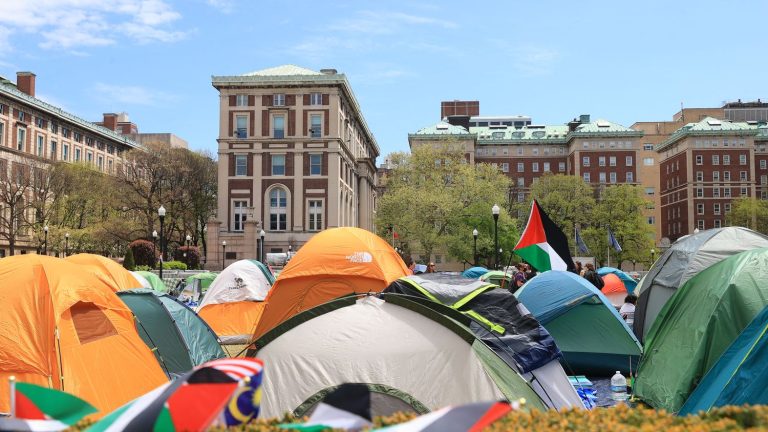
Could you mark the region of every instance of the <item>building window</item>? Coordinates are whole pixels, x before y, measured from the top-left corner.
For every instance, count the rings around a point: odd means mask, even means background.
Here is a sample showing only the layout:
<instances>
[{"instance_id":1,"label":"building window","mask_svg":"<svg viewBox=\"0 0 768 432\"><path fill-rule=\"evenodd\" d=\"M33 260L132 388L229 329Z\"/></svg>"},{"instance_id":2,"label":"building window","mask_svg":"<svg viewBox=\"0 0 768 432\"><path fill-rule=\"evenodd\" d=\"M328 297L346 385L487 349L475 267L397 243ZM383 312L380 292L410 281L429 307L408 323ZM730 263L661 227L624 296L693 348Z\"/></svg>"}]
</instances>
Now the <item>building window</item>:
<instances>
[{"instance_id":1,"label":"building window","mask_svg":"<svg viewBox=\"0 0 768 432\"><path fill-rule=\"evenodd\" d=\"M730 171L723 171L724 181L730 181L731 179L731 175Z\"/></svg>"},{"instance_id":2,"label":"building window","mask_svg":"<svg viewBox=\"0 0 768 432\"><path fill-rule=\"evenodd\" d=\"M0 122L0 146L4 144L4 132L5 124L2 122Z\"/></svg>"},{"instance_id":3,"label":"building window","mask_svg":"<svg viewBox=\"0 0 768 432\"><path fill-rule=\"evenodd\" d=\"M720 215L721 213L721 208L720 203L714 203L713 208L714 211L712 212L716 215Z\"/></svg>"},{"instance_id":4,"label":"building window","mask_svg":"<svg viewBox=\"0 0 768 432\"><path fill-rule=\"evenodd\" d=\"M55 141L51 141L50 148L50 155L51 159L56 160L57 158L57 142Z\"/></svg>"},{"instance_id":5,"label":"building window","mask_svg":"<svg viewBox=\"0 0 768 432\"><path fill-rule=\"evenodd\" d=\"M81 161L81 149L79 148L75 148L75 162L77 162Z\"/></svg>"},{"instance_id":6,"label":"building window","mask_svg":"<svg viewBox=\"0 0 768 432\"><path fill-rule=\"evenodd\" d=\"M723 196L726 198L730 198L731 196L731 188L724 188L723 191Z\"/></svg>"},{"instance_id":7,"label":"building window","mask_svg":"<svg viewBox=\"0 0 768 432\"><path fill-rule=\"evenodd\" d=\"M739 164L742 165L746 165L747 163L747 156L744 154L740 154L739 157Z\"/></svg>"},{"instance_id":8,"label":"building window","mask_svg":"<svg viewBox=\"0 0 768 432\"><path fill-rule=\"evenodd\" d=\"M88 150L86 157L88 163L93 163L93 152L89 151Z\"/></svg>"},{"instance_id":9,"label":"building window","mask_svg":"<svg viewBox=\"0 0 768 432\"><path fill-rule=\"evenodd\" d=\"M712 155L712 165L719 165L720 161L719 155Z\"/></svg>"},{"instance_id":10,"label":"building window","mask_svg":"<svg viewBox=\"0 0 768 432\"><path fill-rule=\"evenodd\" d=\"M768 184L768 175L761 175L760 178L760 183L761 185L765 185Z\"/></svg>"},{"instance_id":11,"label":"building window","mask_svg":"<svg viewBox=\"0 0 768 432\"><path fill-rule=\"evenodd\" d=\"M77 132L75 132L74 135L74 140L78 142L82 142L82 137L81 133Z\"/></svg>"},{"instance_id":12,"label":"building window","mask_svg":"<svg viewBox=\"0 0 768 432\"><path fill-rule=\"evenodd\" d=\"M696 174L696 181L701 182L703 181L703 171L697 171Z\"/></svg>"},{"instance_id":13,"label":"building window","mask_svg":"<svg viewBox=\"0 0 768 432\"><path fill-rule=\"evenodd\" d=\"M309 154L310 170L310 175L315 176L322 175L322 154Z\"/></svg>"},{"instance_id":14,"label":"building window","mask_svg":"<svg viewBox=\"0 0 768 432\"><path fill-rule=\"evenodd\" d=\"M546 172L550 172L550 163L548 162L544 162L543 165L543 171Z\"/></svg>"},{"instance_id":15,"label":"building window","mask_svg":"<svg viewBox=\"0 0 768 432\"><path fill-rule=\"evenodd\" d=\"M559 162L558 165L558 169L560 172L564 172L566 169L566 163L564 162Z\"/></svg>"},{"instance_id":16,"label":"building window","mask_svg":"<svg viewBox=\"0 0 768 432\"><path fill-rule=\"evenodd\" d=\"M626 182L629 183L633 183L634 181L634 177L633 172L627 172L626 175Z\"/></svg>"},{"instance_id":17,"label":"building window","mask_svg":"<svg viewBox=\"0 0 768 432\"><path fill-rule=\"evenodd\" d=\"M69 152L69 145L67 144L63 144L62 149L62 160L67 161L69 160L69 156L68 158Z\"/></svg>"},{"instance_id":18,"label":"building window","mask_svg":"<svg viewBox=\"0 0 768 432\"><path fill-rule=\"evenodd\" d=\"M609 156L609 166L615 167L616 165L616 158L615 156L611 156L610 158Z\"/></svg>"},{"instance_id":19,"label":"building window","mask_svg":"<svg viewBox=\"0 0 768 432\"><path fill-rule=\"evenodd\" d=\"M539 170L539 163L537 162L533 162L532 165L532 172L538 172Z\"/></svg>"},{"instance_id":20,"label":"building window","mask_svg":"<svg viewBox=\"0 0 768 432\"><path fill-rule=\"evenodd\" d=\"M517 183L518 187L524 187L525 185L525 179L522 177L518 177L517 179Z\"/></svg>"},{"instance_id":21,"label":"building window","mask_svg":"<svg viewBox=\"0 0 768 432\"><path fill-rule=\"evenodd\" d=\"M654 149L654 145L652 144L644 144L643 146L643 150L648 151L652 151Z\"/></svg>"},{"instance_id":22,"label":"building window","mask_svg":"<svg viewBox=\"0 0 768 432\"><path fill-rule=\"evenodd\" d=\"M247 106L248 104L248 99L247 95L243 94L237 94L236 97L236 106Z\"/></svg>"},{"instance_id":23,"label":"building window","mask_svg":"<svg viewBox=\"0 0 768 432\"><path fill-rule=\"evenodd\" d=\"M696 165L703 165L703 155L696 155Z\"/></svg>"},{"instance_id":24,"label":"building window","mask_svg":"<svg viewBox=\"0 0 768 432\"><path fill-rule=\"evenodd\" d=\"M272 169L271 171L273 176L281 175L279 176L285 175L285 155L271 155Z\"/></svg>"},{"instance_id":25,"label":"building window","mask_svg":"<svg viewBox=\"0 0 768 432\"><path fill-rule=\"evenodd\" d=\"M697 219L697 228L700 230L704 230L705 228L704 220L699 219L698 221Z\"/></svg>"},{"instance_id":26,"label":"building window","mask_svg":"<svg viewBox=\"0 0 768 432\"><path fill-rule=\"evenodd\" d=\"M321 231L323 228L323 200L308 200L308 208L309 223L308 229L311 231Z\"/></svg>"},{"instance_id":27,"label":"building window","mask_svg":"<svg viewBox=\"0 0 768 432\"><path fill-rule=\"evenodd\" d=\"M505 173L508 173L509 171L509 164L507 163L502 163L501 166L501 171ZM548 165L549 164L545 163L545 171L547 171Z\"/></svg>"},{"instance_id":28,"label":"building window","mask_svg":"<svg viewBox=\"0 0 768 432\"><path fill-rule=\"evenodd\" d=\"M655 195L655 188L653 187L646 187L645 189L645 193L647 196L651 196Z\"/></svg>"},{"instance_id":29,"label":"building window","mask_svg":"<svg viewBox=\"0 0 768 432\"><path fill-rule=\"evenodd\" d=\"M760 163L760 169L767 169L768 167L768 160L765 159L761 159L759 163ZM2 124L0 124L0 133L2 130ZM2 142L0 137L0 139L0 145Z\"/></svg>"},{"instance_id":30,"label":"building window","mask_svg":"<svg viewBox=\"0 0 768 432\"><path fill-rule=\"evenodd\" d=\"M538 147L534 147L532 150L532 155L536 156L539 155L539 149Z\"/></svg>"},{"instance_id":31,"label":"building window","mask_svg":"<svg viewBox=\"0 0 768 432\"><path fill-rule=\"evenodd\" d=\"M716 219L715 221L714 219L714 228L721 228L721 221L720 219Z\"/></svg>"},{"instance_id":32,"label":"building window","mask_svg":"<svg viewBox=\"0 0 768 432\"><path fill-rule=\"evenodd\" d=\"M25 144L26 140L26 129L21 127L19 127L17 131L17 150L20 151L24 151Z\"/></svg>"},{"instance_id":33,"label":"building window","mask_svg":"<svg viewBox=\"0 0 768 432\"><path fill-rule=\"evenodd\" d=\"M604 156L600 156L599 159L599 165L600 167L604 167L606 164L605 158Z\"/></svg>"},{"instance_id":34,"label":"building window","mask_svg":"<svg viewBox=\"0 0 768 432\"><path fill-rule=\"evenodd\" d=\"M273 118L273 138L280 139L285 138L285 117L282 115L275 115Z\"/></svg>"},{"instance_id":35,"label":"building window","mask_svg":"<svg viewBox=\"0 0 768 432\"><path fill-rule=\"evenodd\" d=\"M322 135L322 128L321 121L322 123L322 118L320 114L310 114L310 136L313 138L320 138Z\"/></svg>"},{"instance_id":36,"label":"building window","mask_svg":"<svg viewBox=\"0 0 768 432\"><path fill-rule=\"evenodd\" d=\"M247 219L247 212L248 202L243 200L236 200L232 202L233 209L232 212L233 221L232 219L232 230L235 231L240 232L244 231L244 224Z\"/></svg>"},{"instance_id":37,"label":"building window","mask_svg":"<svg viewBox=\"0 0 768 432\"><path fill-rule=\"evenodd\" d=\"M712 180L716 182L719 181L720 181L720 172L718 171L713 171L712 174Z\"/></svg>"},{"instance_id":38,"label":"building window","mask_svg":"<svg viewBox=\"0 0 768 432\"><path fill-rule=\"evenodd\" d=\"M237 115L236 118L236 134L237 138L247 138L247 116L243 115Z\"/></svg>"},{"instance_id":39,"label":"building window","mask_svg":"<svg viewBox=\"0 0 768 432\"><path fill-rule=\"evenodd\" d=\"M715 187L714 189L713 187L713 197L715 198L719 198L720 196L720 189L719 187Z\"/></svg>"},{"instance_id":40,"label":"building window","mask_svg":"<svg viewBox=\"0 0 768 432\"><path fill-rule=\"evenodd\" d=\"M748 188L744 187L742 187L740 191L741 192L741 196L748 196Z\"/></svg>"},{"instance_id":41,"label":"building window","mask_svg":"<svg viewBox=\"0 0 768 432\"><path fill-rule=\"evenodd\" d=\"M520 162L518 163L517 164L517 172L524 172L524 163Z\"/></svg>"},{"instance_id":42,"label":"building window","mask_svg":"<svg viewBox=\"0 0 768 432\"><path fill-rule=\"evenodd\" d=\"M589 167L590 165L590 157L588 156L584 156L582 159L582 166L585 167Z\"/></svg>"},{"instance_id":43,"label":"building window","mask_svg":"<svg viewBox=\"0 0 768 432\"><path fill-rule=\"evenodd\" d=\"M723 155L723 165L730 165L730 155Z\"/></svg>"},{"instance_id":44,"label":"building window","mask_svg":"<svg viewBox=\"0 0 768 432\"><path fill-rule=\"evenodd\" d=\"M285 190L281 188L275 188L270 191L270 230L275 231L283 231L287 229L287 194Z\"/></svg>"},{"instance_id":45,"label":"building window","mask_svg":"<svg viewBox=\"0 0 768 432\"><path fill-rule=\"evenodd\" d=\"M617 174L614 172L610 172L609 179L610 177L610 183L616 183L617 181Z\"/></svg>"},{"instance_id":46,"label":"building window","mask_svg":"<svg viewBox=\"0 0 768 432\"><path fill-rule=\"evenodd\" d=\"M310 105L322 105L322 94L320 93L310 93Z\"/></svg>"},{"instance_id":47,"label":"building window","mask_svg":"<svg viewBox=\"0 0 768 432\"><path fill-rule=\"evenodd\" d=\"M517 197L517 202L523 202L525 198L525 193L521 192L518 192Z\"/></svg>"},{"instance_id":48,"label":"building window","mask_svg":"<svg viewBox=\"0 0 768 432\"><path fill-rule=\"evenodd\" d=\"M645 166L653 166L654 164L654 158L650 157L648 157L643 159L643 162Z\"/></svg>"},{"instance_id":49,"label":"building window","mask_svg":"<svg viewBox=\"0 0 768 432\"><path fill-rule=\"evenodd\" d=\"M727 213L725 214L730 213L731 209L731 203L724 203L724 212Z\"/></svg>"},{"instance_id":50,"label":"building window","mask_svg":"<svg viewBox=\"0 0 768 432\"><path fill-rule=\"evenodd\" d=\"M235 155L235 176L247 176L247 155Z\"/></svg>"},{"instance_id":51,"label":"building window","mask_svg":"<svg viewBox=\"0 0 768 432\"><path fill-rule=\"evenodd\" d=\"M601 183L605 183L606 181L606 173L602 172L600 172L599 175L599 182Z\"/></svg>"},{"instance_id":52,"label":"building window","mask_svg":"<svg viewBox=\"0 0 768 432\"><path fill-rule=\"evenodd\" d=\"M113 161L114 160L110 159L108 161L108 172L111 174L113 174Z\"/></svg>"},{"instance_id":53,"label":"building window","mask_svg":"<svg viewBox=\"0 0 768 432\"><path fill-rule=\"evenodd\" d=\"M625 158L625 162L626 166L633 166L633 157L631 156L626 156Z\"/></svg>"},{"instance_id":54,"label":"building window","mask_svg":"<svg viewBox=\"0 0 768 432\"><path fill-rule=\"evenodd\" d=\"M587 183L589 183L591 182L590 178L590 174L589 172L585 172L584 174L583 172L583 181Z\"/></svg>"},{"instance_id":55,"label":"building window","mask_svg":"<svg viewBox=\"0 0 768 432\"><path fill-rule=\"evenodd\" d=\"M703 203L699 203L695 206L697 206L697 214L702 215L704 214L704 205Z\"/></svg>"},{"instance_id":56,"label":"building window","mask_svg":"<svg viewBox=\"0 0 768 432\"><path fill-rule=\"evenodd\" d=\"M704 188L696 188L696 197L698 197L700 198L704 196L703 189Z\"/></svg>"},{"instance_id":57,"label":"building window","mask_svg":"<svg viewBox=\"0 0 768 432\"><path fill-rule=\"evenodd\" d=\"M285 94L274 94L273 97L273 106L285 106Z\"/></svg>"},{"instance_id":58,"label":"building window","mask_svg":"<svg viewBox=\"0 0 768 432\"><path fill-rule=\"evenodd\" d=\"M97 158L97 166L99 171L103 171L103 156L99 155Z\"/></svg>"},{"instance_id":59,"label":"building window","mask_svg":"<svg viewBox=\"0 0 768 432\"><path fill-rule=\"evenodd\" d=\"M747 179L747 171L740 171L740 181L746 181Z\"/></svg>"},{"instance_id":60,"label":"building window","mask_svg":"<svg viewBox=\"0 0 768 432\"><path fill-rule=\"evenodd\" d=\"M37 135L37 140L36 155L42 157L44 156L44 137L41 135Z\"/></svg>"},{"instance_id":61,"label":"building window","mask_svg":"<svg viewBox=\"0 0 768 432\"><path fill-rule=\"evenodd\" d=\"M654 225L655 223L655 216L648 216L647 219L647 223L650 225Z\"/></svg>"}]
</instances>

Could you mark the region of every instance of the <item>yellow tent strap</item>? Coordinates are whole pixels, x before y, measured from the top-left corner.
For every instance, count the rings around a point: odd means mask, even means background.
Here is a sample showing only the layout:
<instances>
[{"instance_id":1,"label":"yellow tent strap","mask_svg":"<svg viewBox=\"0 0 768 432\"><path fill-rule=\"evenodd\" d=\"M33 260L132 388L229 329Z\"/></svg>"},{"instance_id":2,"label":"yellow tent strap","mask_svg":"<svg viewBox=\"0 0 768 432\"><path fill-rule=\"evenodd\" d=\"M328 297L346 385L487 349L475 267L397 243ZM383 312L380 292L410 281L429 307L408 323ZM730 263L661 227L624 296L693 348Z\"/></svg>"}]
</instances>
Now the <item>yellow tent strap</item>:
<instances>
[{"instance_id":1,"label":"yellow tent strap","mask_svg":"<svg viewBox=\"0 0 768 432\"><path fill-rule=\"evenodd\" d=\"M504 334L506 329L502 326L492 322L475 311L470 310L468 311L459 311L488 326L491 330L500 334ZM458 311L459 308L463 306L478 295L486 291L486 290L496 288L492 283L481 287L475 290L452 305L450 305L451 308ZM444 304L439 300L427 290L414 281L404 276L401 280L407 283L427 297L429 299L440 304Z\"/></svg>"},{"instance_id":2,"label":"yellow tent strap","mask_svg":"<svg viewBox=\"0 0 768 432\"><path fill-rule=\"evenodd\" d=\"M54 331L55 333L55 346L57 354L58 369L60 382L60 390L64 392L64 379L61 352L60 335L60 331L58 327L55 327Z\"/></svg>"}]
</instances>

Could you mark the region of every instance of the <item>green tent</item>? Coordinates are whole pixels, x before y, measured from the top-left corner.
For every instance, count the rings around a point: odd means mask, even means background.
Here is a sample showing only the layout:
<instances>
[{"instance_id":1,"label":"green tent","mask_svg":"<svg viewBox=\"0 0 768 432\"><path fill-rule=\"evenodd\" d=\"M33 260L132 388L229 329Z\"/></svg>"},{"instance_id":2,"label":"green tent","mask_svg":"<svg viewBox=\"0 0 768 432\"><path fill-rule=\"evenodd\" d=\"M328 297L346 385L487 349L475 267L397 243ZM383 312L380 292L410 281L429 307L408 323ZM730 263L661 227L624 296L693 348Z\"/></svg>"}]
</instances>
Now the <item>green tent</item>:
<instances>
[{"instance_id":1,"label":"green tent","mask_svg":"<svg viewBox=\"0 0 768 432\"><path fill-rule=\"evenodd\" d=\"M150 288L163 293L167 293L168 289L163 282L158 276L153 273L149 271L137 271L132 273L137 274L142 277L148 282L149 286L143 286L146 288Z\"/></svg>"},{"instance_id":2,"label":"green tent","mask_svg":"<svg viewBox=\"0 0 768 432\"><path fill-rule=\"evenodd\" d=\"M195 306L201 301L205 293L217 276L217 273L207 272L203 272L192 275L183 280L177 287L178 299L187 304Z\"/></svg>"},{"instance_id":3,"label":"green tent","mask_svg":"<svg viewBox=\"0 0 768 432\"><path fill-rule=\"evenodd\" d=\"M117 292L121 299L133 312L137 319L137 325L140 336L150 348L156 348L155 355L170 377L190 370L196 366L211 360L227 357L219 344L215 334L206 323L189 308L170 296L151 289L138 289Z\"/></svg>"},{"instance_id":4,"label":"green tent","mask_svg":"<svg viewBox=\"0 0 768 432\"><path fill-rule=\"evenodd\" d=\"M508 289L511 285L515 273L510 271L507 272L495 270L487 272L479 277L480 281L485 281L499 286Z\"/></svg>"},{"instance_id":5,"label":"green tent","mask_svg":"<svg viewBox=\"0 0 768 432\"><path fill-rule=\"evenodd\" d=\"M740 253L711 266L687 281L664 306L647 334L645 352L638 371L635 394L653 407L677 412L691 393L728 347L768 303L768 247Z\"/></svg>"}]
</instances>

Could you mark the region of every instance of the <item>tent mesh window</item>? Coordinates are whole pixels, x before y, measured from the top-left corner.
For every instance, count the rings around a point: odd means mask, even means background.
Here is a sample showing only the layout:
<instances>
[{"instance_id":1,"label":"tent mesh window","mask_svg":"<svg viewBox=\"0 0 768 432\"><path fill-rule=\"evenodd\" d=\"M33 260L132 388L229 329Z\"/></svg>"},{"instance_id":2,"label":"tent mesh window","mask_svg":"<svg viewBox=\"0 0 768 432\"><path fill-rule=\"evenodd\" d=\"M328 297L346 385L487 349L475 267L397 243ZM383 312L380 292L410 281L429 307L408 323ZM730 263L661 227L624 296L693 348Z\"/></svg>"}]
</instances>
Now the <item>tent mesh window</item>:
<instances>
[{"instance_id":1,"label":"tent mesh window","mask_svg":"<svg viewBox=\"0 0 768 432\"><path fill-rule=\"evenodd\" d=\"M74 326L81 344L86 344L100 339L118 334L114 326L105 314L99 307L92 303L80 301L74 304L70 309Z\"/></svg>"}]
</instances>

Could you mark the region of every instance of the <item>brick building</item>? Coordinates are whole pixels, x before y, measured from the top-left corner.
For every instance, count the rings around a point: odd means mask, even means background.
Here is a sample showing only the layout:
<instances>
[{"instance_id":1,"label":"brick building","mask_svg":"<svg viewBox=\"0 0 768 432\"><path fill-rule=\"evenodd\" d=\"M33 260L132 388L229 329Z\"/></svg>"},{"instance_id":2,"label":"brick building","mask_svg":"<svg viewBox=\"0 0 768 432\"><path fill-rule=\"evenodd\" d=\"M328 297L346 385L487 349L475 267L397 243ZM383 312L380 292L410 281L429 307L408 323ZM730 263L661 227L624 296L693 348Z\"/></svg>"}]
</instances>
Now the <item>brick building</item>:
<instances>
[{"instance_id":1,"label":"brick building","mask_svg":"<svg viewBox=\"0 0 768 432\"><path fill-rule=\"evenodd\" d=\"M380 154L378 146L366 123L356 98L345 76L332 69L318 71L287 65L236 76L213 76L211 85L219 91L220 105L219 114L218 217L208 223L209 264L220 267L223 256L222 241L227 241L226 260L257 257L257 234L263 229L265 233L265 253L295 251L313 235L325 228L352 226L374 230L376 157Z\"/></svg>"},{"instance_id":2,"label":"brick building","mask_svg":"<svg viewBox=\"0 0 768 432\"><path fill-rule=\"evenodd\" d=\"M15 181L16 186L36 169L57 161L86 163L105 173L111 174L116 172L122 164L124 152L139 146L136 142L112 130L82 119L35 97L36 75L30 72L18 72L16 84L0 76L0 182ZM38 250L42 243L40 239L46 221L39 219L32 208L25 204L18 214L11 214L10 208L0 208L0 216L3 221L2 228L17 227L18 231L16 253L25 253ZM7 239L0 235L0 256L4 256L9 252ZM52 237L49 242L58 241Z\"/></svg>"}]
</instances>

